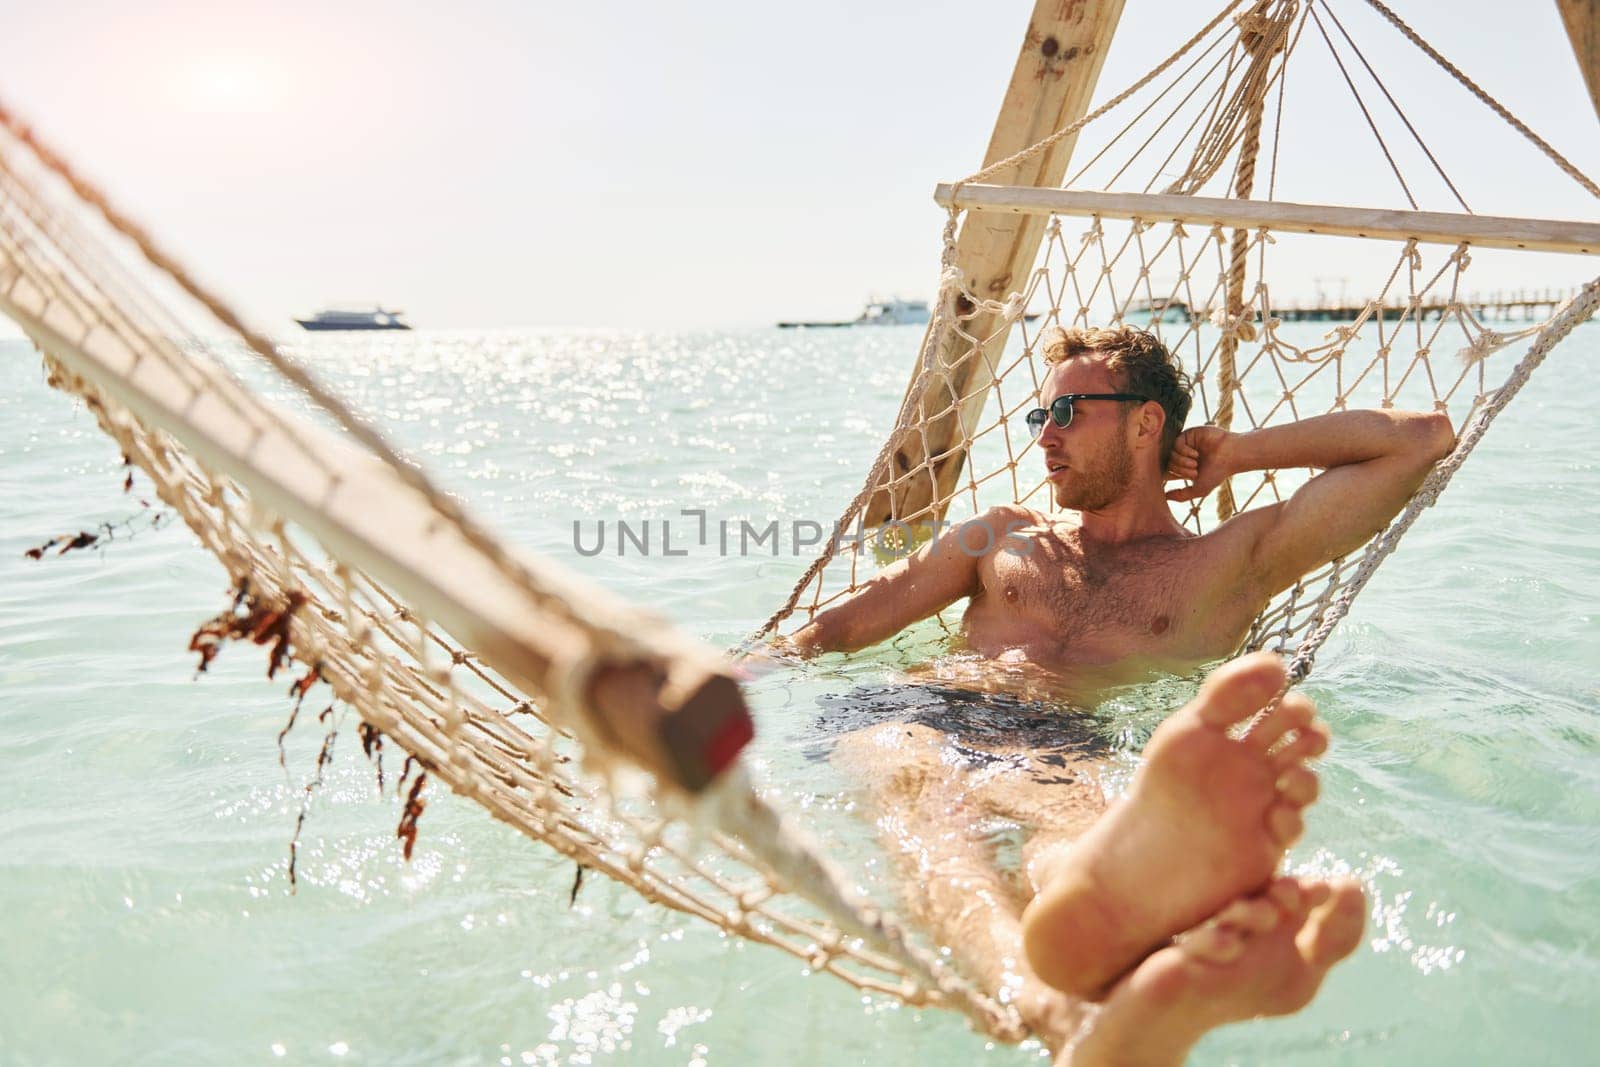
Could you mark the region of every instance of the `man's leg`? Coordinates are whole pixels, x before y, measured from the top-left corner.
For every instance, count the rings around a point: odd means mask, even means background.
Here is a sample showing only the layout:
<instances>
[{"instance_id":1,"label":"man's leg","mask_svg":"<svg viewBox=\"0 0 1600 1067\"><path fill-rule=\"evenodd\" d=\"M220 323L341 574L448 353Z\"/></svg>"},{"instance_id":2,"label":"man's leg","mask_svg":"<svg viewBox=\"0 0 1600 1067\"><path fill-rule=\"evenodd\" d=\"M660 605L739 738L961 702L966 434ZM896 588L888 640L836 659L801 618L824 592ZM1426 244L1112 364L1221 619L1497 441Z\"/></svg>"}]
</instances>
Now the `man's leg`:
<instances>
[{"instance_id":1,"label":"man's leg","mask_svg":"<svg viewBox=\"0 0 1600 1067\"><path fill-rule=\"evenodd\" d=\"M997 765L969 772L944 733L923 725L890 722L845 736L835 751L834 761L866 789L909 918L951 949L961 972L1017 1009L1026 1025L1053 1051L1059 1050L1084 1021L1086 1006L1042 984L1029 966L1023 947L1021 913L1030 893L1002 870L980 823L993 815L1033 826L1048 818L1059 834L1075 834L1094 821L1104 807L1089 764L1075 765L1076 784L1051 784L1046 797L1024 771Z\"/></svg>"}]
</instances>

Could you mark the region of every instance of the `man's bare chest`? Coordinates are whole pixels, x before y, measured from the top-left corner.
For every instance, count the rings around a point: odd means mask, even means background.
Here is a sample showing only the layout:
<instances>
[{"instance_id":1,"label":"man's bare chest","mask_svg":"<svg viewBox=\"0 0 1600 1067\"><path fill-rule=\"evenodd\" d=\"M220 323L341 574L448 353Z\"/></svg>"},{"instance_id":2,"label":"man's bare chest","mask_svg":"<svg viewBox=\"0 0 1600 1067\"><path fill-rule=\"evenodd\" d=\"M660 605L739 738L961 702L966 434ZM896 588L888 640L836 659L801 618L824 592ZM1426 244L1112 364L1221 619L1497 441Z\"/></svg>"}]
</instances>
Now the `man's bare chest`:
<instances>
[{"instance_id":1,"label":"man's bare chest","mask_svg":"<svg viewBox=\"0 0 1600 1067\"><path fill-rule=\"evenodd\" d=\"M1196 625L1202 603L1211 598L1211 576L1207 574L1205 547L1197 539L1165 540L1131 546L1087 546L1071 535L1034 537L1028 544L1029 552L998 552L986 558L980 574L986 611L1029 623L1064 643L1118 641L1159 647L1184 638Z\"/></svg>"}]
</instances>

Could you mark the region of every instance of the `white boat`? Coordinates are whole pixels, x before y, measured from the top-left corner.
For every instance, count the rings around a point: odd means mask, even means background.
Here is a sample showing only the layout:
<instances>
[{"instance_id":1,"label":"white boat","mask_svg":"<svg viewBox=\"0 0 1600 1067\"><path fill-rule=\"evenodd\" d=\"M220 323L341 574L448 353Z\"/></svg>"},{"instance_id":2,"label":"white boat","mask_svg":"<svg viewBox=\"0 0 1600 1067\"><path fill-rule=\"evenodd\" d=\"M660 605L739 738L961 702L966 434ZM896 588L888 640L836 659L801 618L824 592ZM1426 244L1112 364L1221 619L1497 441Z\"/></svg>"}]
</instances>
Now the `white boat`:
<instances>
[{"instance_id":1,"label":"white boat","mask_svg":"<svg viewBox=\"0 0 1600 1067\"><path fill-rule=\"evenodd\" d=\"M334 308L320 310L308 319L296 318L296 322L304 329L313 331L402 330L410 330L410 326L401 319L402 311L384 309L380 306L375 305L368 309Z\"/></svg>"},{"instance_id":2,"label":"white boat","mask_svg":"<svg viewBox=\"0 0 1600 1067\"><path fill-rule=\"evenodd\" d=\"M854 325L892 326L897 325L926 324L931 320L927 301L892 298L884 301L873 301L866 306L862 313L855 321Z\"/></svg>"},{"instance_id":3,"label":"white boat","mask_svg":"<svg viewBox=\"0 0 1600 1067\"><path fill-rule=\"evenodd\" d=\"M855 326L885 326L927 324L930 320L928 302L921 300L906 300L898 298L891 298L887 300L871 300L856 319L843 321L784 321L777 324L780 328L835 328Z\"/></svg>"}]
</instances>

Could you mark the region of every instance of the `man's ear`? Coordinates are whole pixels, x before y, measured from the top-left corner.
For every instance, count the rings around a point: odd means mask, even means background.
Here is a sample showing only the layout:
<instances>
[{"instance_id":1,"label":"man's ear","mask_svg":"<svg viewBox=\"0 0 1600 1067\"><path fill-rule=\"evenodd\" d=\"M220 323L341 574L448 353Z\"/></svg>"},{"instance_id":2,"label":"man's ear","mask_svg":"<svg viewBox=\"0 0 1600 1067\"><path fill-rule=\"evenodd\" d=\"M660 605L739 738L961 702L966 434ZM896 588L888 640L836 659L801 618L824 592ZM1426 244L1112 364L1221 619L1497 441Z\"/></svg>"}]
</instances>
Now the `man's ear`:
<instances>
[{"instance_id":1,"label":"man's ear","mask_svg":"<svg viewBox=\"0 0 1600 1067\"><path fill-rule=\"evenodd\" d=\"M1152 401L1147 401L1140 407L1138 426L1138 433L1141 438L1147 438L1159 444L1163 434L1166 417L1165 410L1158 404Z\"/></svg>"}]
</instances>

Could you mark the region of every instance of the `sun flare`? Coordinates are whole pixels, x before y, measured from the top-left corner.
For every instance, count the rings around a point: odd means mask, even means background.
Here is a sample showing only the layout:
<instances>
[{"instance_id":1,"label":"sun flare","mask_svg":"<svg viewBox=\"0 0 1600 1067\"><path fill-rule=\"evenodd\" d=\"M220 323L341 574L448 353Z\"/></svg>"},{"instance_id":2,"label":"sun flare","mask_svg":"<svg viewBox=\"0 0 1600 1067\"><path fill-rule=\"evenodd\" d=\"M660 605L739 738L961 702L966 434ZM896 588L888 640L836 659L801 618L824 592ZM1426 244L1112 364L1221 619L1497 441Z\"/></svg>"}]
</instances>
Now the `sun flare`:
<instances>
[{"instance_id":1,"label":"sun flare","mask_svg":"<svg viewBox=\"0 0 1600 1067\"><path fill-rule=\"evenodd\" d=\"M191 107L197 110L226 112L259 111L268 108L277 96L279 86L270 68L257 57L238 55L213 55L193 61L184 68L179 85L180 96Z\"/></svg>"}]
</instances>

